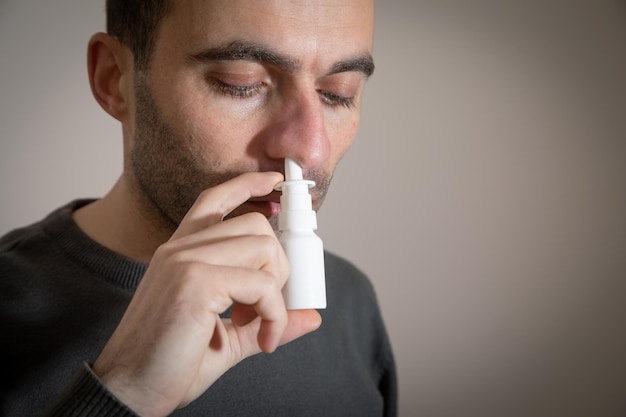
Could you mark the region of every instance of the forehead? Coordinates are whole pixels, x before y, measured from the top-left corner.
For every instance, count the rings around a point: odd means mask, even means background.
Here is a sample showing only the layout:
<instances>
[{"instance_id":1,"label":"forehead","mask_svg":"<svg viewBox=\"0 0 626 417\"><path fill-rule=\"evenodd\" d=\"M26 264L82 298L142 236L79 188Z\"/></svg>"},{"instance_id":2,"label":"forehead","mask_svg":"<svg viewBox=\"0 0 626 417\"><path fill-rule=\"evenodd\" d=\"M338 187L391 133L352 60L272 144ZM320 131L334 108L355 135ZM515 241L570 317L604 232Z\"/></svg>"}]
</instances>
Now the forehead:
<instances>
[{"instance_id":1,"label":"forehead","mask_svg":"<svg viewBox=\"0 0 626 417\"><path fill-rule=\"evenodd\" d=\"M190 52L208 47L244 40L267 45L286 54L300 58L304 61L322 58L332 60L335 56L371 53L372 46L374 11L373 0L296 0L292 1L276 0L176 0L172 11L163 21L160 28L157 46L175 51L181 50Z\"/></svg>"}]
</instances>

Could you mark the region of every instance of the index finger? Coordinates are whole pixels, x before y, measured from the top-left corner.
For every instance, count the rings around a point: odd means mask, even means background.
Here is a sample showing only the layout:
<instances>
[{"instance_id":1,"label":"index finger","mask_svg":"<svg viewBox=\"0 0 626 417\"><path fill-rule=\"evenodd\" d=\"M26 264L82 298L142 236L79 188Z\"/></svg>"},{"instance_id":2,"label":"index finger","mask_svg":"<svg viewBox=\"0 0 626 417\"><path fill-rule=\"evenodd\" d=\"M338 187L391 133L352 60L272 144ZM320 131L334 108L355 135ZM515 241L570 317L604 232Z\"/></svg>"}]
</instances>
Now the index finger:
<instances>
[{"instance_id":1,"label":"index finger","mask_svg":"<svg viewBox=\"0 0 626 417\"><path fill-rule=\"evenodd\" d=\"M176 239L196 232L219 222L236 208L251 198L265 196L272 192L277 183L283 180L282 174L275 172L248 172L202 192L181 222L171 239Z\"/></svg>"}]
</instances>

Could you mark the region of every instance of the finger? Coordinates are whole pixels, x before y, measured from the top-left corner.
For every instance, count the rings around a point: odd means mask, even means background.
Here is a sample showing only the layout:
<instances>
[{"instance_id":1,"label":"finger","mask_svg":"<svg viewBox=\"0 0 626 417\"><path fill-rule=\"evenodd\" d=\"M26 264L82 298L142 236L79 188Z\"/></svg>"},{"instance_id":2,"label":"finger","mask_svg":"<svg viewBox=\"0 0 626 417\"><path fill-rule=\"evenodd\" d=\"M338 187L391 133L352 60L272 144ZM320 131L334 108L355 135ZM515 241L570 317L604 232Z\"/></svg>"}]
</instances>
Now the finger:
<instances>
[{"instance_id":1,"label":"finger","mask_svg":"<svg viewBox=\"0 0 626 417\"><path fill-rule=\"evenodd\" d=\"M267 340L276 346L287 324L287 312L282 295L281 288L275 276L269 272L244 268L238 268L195 263L187 265L194 273L201 272L195 276L189 288L193 289L193 293L188 294L182 308L188 311L194 321L202 323L210 320L213 314L222 313L233 303L237 303L251 306L258 317L262 320L260 332L264 334L263 338L264 342L263 349L267 348Z\"/></svg>"},{"instance_id":2,"label":"finger","mask_svg":"<svg viewBox=\"0 0 626 417\"><path fill-rule=\"evenodd\" d=\"M264 196L272 192L276 184L283 179L282 174L275 172L248 172L202 192L198 197L196 201L184 218L176 231L173 235L172 239L180 238L217 223L221 222L223 218L250 198Z\"/></svg>"},{"instance_id":3,"label":"finger","mask_svg":"<svg viewBox=\"0 0 626 417\"><path fill-rule=\"evenodd\" d=\"M177 252L188 250L200 246L210 246L214 244L218 244L228 239L243 236L266 236L275 238L275 233L267 219L262 214L255 212L250 212L234 218L230 218L210 227L206 227L196 232L180 238L166 242L160 250L162 254L167 256L167 253L173 254Z\"/></svg>"},{"instance_id":4,"label":"finger","mask_svg":"<svg viewBox=\"0 0 626 417\"><path fill-rule=\"evenodd\" d=\"M256 335L249 333L246 342L248 346L242 346L240 350L243 352L256 350L253 346L257 345L262 351L267 353L272 352L276 349L280 342L282 336L288 323L288 315L280 287L274 285L277 281L270 281L266 280L256 280L254 284L257 288L256 291L247 289L243 292L241 288L237 288L238 293L232 292L231 298L239 304L248 305L244 321L249 321L260 317L260 326ZM237 321L243 318L243 317L236 312ZM252 308L254 313L248 309Z\"/></svg>"},{"instance_id":5,"label":"finger","mask_svg":"<svg viewBox=\"0 0 626 417\"><path fill-rule=\"evenodd\" d=\"M288 310L288 322L286 327L279 340L279 346L290 342L302 336L318 329L322 323L322 318L319 312L313 309L307 310Z\"/></svg>"},{"instance_id":6,"label":"finger","mask_svg":"<svg viewBox=\"0 0 626 417\"><path fill-rule=\"evenodd\" d=\"M287 323L284 325L278 322L265 320L261 319L261 323L257 337L257 342L262 352L269 353L274 352L277 348L319 328L322 323L322 319L319 313L315 310L291 310L287 312Z\"/></svg>"},{"instance_id":7,"label":"finger","mask_svg":"<svg viewBox=\"0 0 626 417\"><path fill-rule=\"evenodd\" d=\"M158 248L158 258L165 259L164 263L172 265L178 264L197 263L233 268L223 273L234 273L236 268L259 270L269 273L275 278L277 286L281 289L288 277L290 269L286 255L275 235L260 234L262 235L248 235L220 238L210 244L201 244L197 241L195 246L188 247L182 251L178 246L176 241Z\"/></svg>"},{"instance_id":8,"label":"finger","mask_svg":"<svg viewBox=\"0 0 626 417\"><path fill-rule=\"evenodd\" d=\"M249 306L234 305L231 317L231 321L234 326L231 330L237 333L236 339L242 341L241 356L239 360L256 353L260 350L267 353L273 352L277 347L288 343L302 336L318 329L322 322L321 315L315 310L292 310L287 312L287 323L280 333L276 333L264 320L260 320L254 309Z\"/></svg>"}]
</instances>

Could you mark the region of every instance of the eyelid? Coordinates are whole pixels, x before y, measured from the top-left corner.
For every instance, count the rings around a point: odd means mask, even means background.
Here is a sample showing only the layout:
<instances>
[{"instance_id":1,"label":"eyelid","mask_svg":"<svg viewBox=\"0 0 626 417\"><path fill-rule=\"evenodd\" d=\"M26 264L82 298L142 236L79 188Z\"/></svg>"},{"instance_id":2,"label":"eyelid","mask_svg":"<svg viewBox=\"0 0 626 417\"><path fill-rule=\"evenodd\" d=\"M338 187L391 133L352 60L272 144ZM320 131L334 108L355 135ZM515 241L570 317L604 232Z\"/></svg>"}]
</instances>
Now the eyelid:
<instances>
[{"instance_id":1,"label":"eyelid","mask_svg":"<svg viewBox=\"0 0 626 417\"><path fill-rule=\"evenodd\" d=\"M206 78L215 78L227 84L238 85L250 85L265 81L266 83L268 79L267 73L258 71L246 71L224 70L217 69L207 72Z\"/></svg>"},{"instance_id":2,"label":"eyelid","mask_svg":"<svg viewBox=\"0 0 626 417\"><path fill-rule=\"evenodd\" d=\"M229 96L233 98L244 99L252 97L263 92L264 89L268 87L271 81L266 71L256 63L252 63L243 61L216 61L206 68L205 79L210 87L215 91L224 96Z\"/></svg>"},{"instance_id":3,"label":"eyelid","mask_svg":"<svg viewBox=\"0 0 626 417\"><path fill-rule=\"evenodd\" d=\"M332 108L343 107L351 109L356 107L356 96L344 96L328 91L319 91L321 98L324 103Z\"/></svg>"},{"instance_id":4,"label":"eyelid","mask_svg":"<svg viewBox=\"0 0 626 417\"><path fill-rule=\"evenodd\" d=\"M318 81L318 92L323 102L327 105L332 108L344 107L348 109L356 108L357 100L364 83L364 79L360 74L354 73L338 73L323 78Z\"/></svg>"},{"instance_id":5,"label":"eyelid","mask_svg":"<svg viewBox=\"0 0 626 417\"><path fill-rule=\"evenodd\" d=\"M252 97L262 93L262 91L266 86L265 82L261 82L249 85L235 85L223 82L217 78L209 78L209 84L218 92L225 96L230 96L234 98L244 99Z\"/></svg>"}]
</instances>

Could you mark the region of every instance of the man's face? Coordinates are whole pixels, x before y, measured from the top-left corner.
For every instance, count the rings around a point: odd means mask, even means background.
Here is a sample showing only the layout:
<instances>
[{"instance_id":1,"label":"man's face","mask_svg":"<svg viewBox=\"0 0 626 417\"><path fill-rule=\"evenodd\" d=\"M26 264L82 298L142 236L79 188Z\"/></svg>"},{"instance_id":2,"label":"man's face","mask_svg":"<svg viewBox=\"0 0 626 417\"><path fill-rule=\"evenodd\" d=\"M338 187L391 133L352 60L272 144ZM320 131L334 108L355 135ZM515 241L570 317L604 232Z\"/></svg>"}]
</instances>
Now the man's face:
<instances>
[{"instance_id":1,"label":"man's face","mask_svg":"<svg viewBox=\"0 0 626 417\"><path fill-rule=\"evenodd\" d=\"M360 101L365 80L372 69L373 4L372 0L303 0L286 2L278 0L187 0L177 2L173 12L162 21L149 71L135 75L136 118L126 134L131 138L129 163L125 167L147 203L173 225L178 224L201 191L247 171L283 171L284 157L292 158L303 166L305 178L315 180L318 185L312 190L314 208L319 208L327 191L335 166L353 142L358 128ZM277 211L277 195L245 203L236 212L260 211L273 220Z\"/></svg>"}]
</instances>

